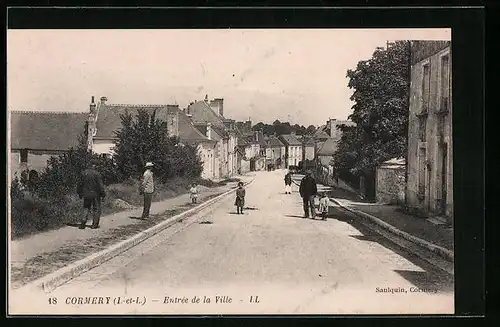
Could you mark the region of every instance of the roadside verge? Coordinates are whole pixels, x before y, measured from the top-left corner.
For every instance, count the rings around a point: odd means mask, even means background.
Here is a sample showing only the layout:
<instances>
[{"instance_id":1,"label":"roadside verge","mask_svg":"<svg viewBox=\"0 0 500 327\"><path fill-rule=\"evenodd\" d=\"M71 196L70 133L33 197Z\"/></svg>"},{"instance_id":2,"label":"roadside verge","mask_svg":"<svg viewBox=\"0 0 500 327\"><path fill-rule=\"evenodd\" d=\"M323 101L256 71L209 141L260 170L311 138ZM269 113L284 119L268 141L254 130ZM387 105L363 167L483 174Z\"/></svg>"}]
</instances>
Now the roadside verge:
<instances>
[{"instance_id":1,"label":"roadside verge","mask_svg":"<svg viewBox=\"0 0 500 327\"><path fill-rule=\"evenodd\" d=\"M330 200L340 207L361 217L367 219L385 230L425 249L439 256L449 262L454 262L454 253L449 250L437 245L400 230L393 226L370 214L354 209L342 204L342 203L334 198L330 198Z\"/></svg>"},{"instance_id":2,"label":"roadside verge","mask_svg":"<svg viewBox=\"0 0 500 327\"><path fill-rule=\"evenodd\" d=\"M113 245L106 249L89 256L32 282L31 282L14 292L37 289L49 292L62 284L99 265L122 253L185 218L195 214L208 207L218 202L230 194L236 191L236 187L204 202L195 207L181 213L143 231L127 239ZM255 177L245 184L248 185L252 183Z\"/></svg>"}]
</instances>

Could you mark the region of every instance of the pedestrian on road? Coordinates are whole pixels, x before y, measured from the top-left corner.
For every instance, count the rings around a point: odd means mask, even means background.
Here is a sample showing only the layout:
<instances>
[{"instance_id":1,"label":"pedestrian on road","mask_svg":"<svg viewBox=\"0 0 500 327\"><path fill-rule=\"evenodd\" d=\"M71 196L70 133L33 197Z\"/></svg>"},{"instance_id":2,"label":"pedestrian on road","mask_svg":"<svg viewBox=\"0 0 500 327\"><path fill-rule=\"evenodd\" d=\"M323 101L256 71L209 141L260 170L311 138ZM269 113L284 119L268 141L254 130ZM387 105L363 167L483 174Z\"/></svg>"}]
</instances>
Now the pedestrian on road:
<instances>
[{"instance_id":1,"label":"pedestrian on road","mask_svg":"<svg viewBox=\"0 0 500 327\"><path fill-rule=\"evenodd\" d=\"M291 173L288 171L286 174L284 179L285 183L285 194L291 194L291 188L292 180Z\"/></svg>"},{"instance_id":2,"label":"pedestrian on road","mask_svg":"<svg viewBox=\"0 0 500 327\"><path fill-rule=\"evenodd\" d=\"M322 196L319 202L319 210L321 214L322 218L322 220L327 220L328 208L329 203L329 199L326 192L324 192L323 191Z\"/></svg>"},{"instance_id":3,"label":"pedestrian on road","mask_svg":"<svg viewBox=\"0 0 500 327\"><path fill-rule=\"evenodd\" d=\"M304 218L309 218L309 213L310 211L313 218L316 216L315 205L315 197L317 193L317 187L315 179L312 177L312 173L308 170L305 176L301 181L299 189L299 192L303 200Z\"/></svg>"},{"instance_id":4,"label":"pedestrian on road","mask_svg":"<svg viewBox=\"0 0 500 327\"><path fill-rule=\"evenodd\" d=\"M95 162L90 162L87 168L82 172L80 181L77 190L79 196L83 201L84 212L81 218L79 229L85 229L89 214L92 214L93 220L91 227L93 229L99 228L100 217L101 213L101 199L105 197L105 190L101 174L97 171Z\"/></svg>"},{"instance_id":5,"label":"pedestrian on road","mask_svg":"<svg viewBox=\"0 0 500 327\"><path fill-rule=\"evenodd\" d=\"M145 166L146 169L144 173L142 182L141 187L141 192L144 196L144 206L142 215L140 219L148 219L149 217L151 204L154 191L154 184L152 168L154 166L152 162L148 162Z\"/></svg>"},{"instance_id":6,"label":"pedestrian on road","mask_svg":"<svg viewBox=\"0 0 500 327\"><path fill-rule=\"evenodd\" d=\"M238 188L236 191L236 196L235 205L237 208L237 214L243 214L243 210L245 202L245 198L246 192L243 186L243 182L239 182L238 184Z\"/></svg>"},{"instance_id":7,"label":"pedestrian on road","mask_svg":"<svg viewBox=\"0 0 500 327\"><path fill-rule=\"evenodd\" d=\"M196 204L197 203L198 195L198 191L196 183L193 183L191 188L190 191L190 195L192 204Z\"/></svg>"}]
</instances>

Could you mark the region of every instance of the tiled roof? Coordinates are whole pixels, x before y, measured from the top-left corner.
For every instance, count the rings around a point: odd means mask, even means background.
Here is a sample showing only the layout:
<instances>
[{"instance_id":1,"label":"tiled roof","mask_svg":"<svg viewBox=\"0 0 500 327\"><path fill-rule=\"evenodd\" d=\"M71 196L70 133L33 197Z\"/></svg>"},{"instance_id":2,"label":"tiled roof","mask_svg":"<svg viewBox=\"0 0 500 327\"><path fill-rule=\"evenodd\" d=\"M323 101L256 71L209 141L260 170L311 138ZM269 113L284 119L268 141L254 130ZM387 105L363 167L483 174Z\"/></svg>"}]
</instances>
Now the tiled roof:
<instances>
[{"instance_id":1,"label":"tiled roof","mask_svg":"<svg viewBox=\"0 0 500 327\"><path fill-rule=\"evenodd\" d=\"M227 132L223 121L219 115L212 110L208 104L203 101L197 101L188 106L188 113L193 116L191 118L194 123L210 123L221 130L216 133L223 133L222 136L227 136Z\"/></svg>"},{"instance_id":2,"label":"tiled roof","mask_svg":"<svg viewBox=\"0 0 500 327\"><path fill-rule=\"evenodd\" d=\"M274 137L270 137L267 142L268 146L273 147L282 147L285 145L278 139L280 138Z\"/></svg>"},{"instance_id":3,"label":"tiled roof","mask_svg":"<svg viewBox=\"0 0 500 327\"><path fill-rule=\"evenodd\" d=\"M334 154L336 150L338 145L337 144L338 140L332 138L328 138L323 144L321 148L319 149L318 154L318 155L323 156L330 156Z\"/></svg>"},{"instance_id":4,"label":"tiled roof","mask_svg":"<svg viewBox=\"0 0 500 327\"><path fill-rule=\"evenodd\" d=\"M18 149L47 150L65 150L78 145L78 138L85 132L85 124L88 118L88 113L50 112L38 112L10 111L11 121L11 149Z\"/></svg>"},{"instance_id":5,"label":"tiled roof","mask_svg":"<svg viewBox=\"0 0 500 327\"><path fill-rule=\"evenodd\" d=\"M282 141L285 145L290 145L294 146L298 145L302 145L302 143L295 135L289 134L284 134L280 136L280 137Z\"/></svg>"},{"instance_id":6,"label":"tiled roof","mask_svg":"<svg viewBox=\"0 0 500 327\"><path fill-rule=\"evenodd\" d=\"M113 132L120 130L122 125L121 122L121 115L123 115L127 112L131 114L134 120L140 109L145 110L150 115L156 111L156 118L161 120L166 121L167 117L168 109L167 105L139 105L117 104L109 104L103 105L99 103L98 107L97 124L96 122L97 131L96 138L115 138L115 133Z\"/></svg>"},{"instance_id":7,"label":"tiled roof","mask_svg":"<svg viewBox=\"0 0 500 327\"><path fill-rule=\"evenodd\" d=\"M178 130L180 140L188 143L199 142L210 142L210 140L195 127L187 115L181 110L178 107L169 105L140 105L118 104L105 104L107 105L98 104L97 129L96 138L114 138L115 136L114 132L119 130L121 127L121 116L127 112L131 114L135 119L135 117L141 109L146 111L150 115L156 112L156 118L162 121L166 121L168 114L178 112Z\"/></svg>"},{"instance_id":8,"label":"tiled roof","mask_svg":"<svg viewBox=\"0 0 500 327\"><path fill-rule=\"evenodd\" d=\"M216 141L210 140L195 127L185 113L179 110L179 122L178 126L179 130L179 136L180 140L190 143L203 142L214 142Z\"/></svg>"}]
</instances>

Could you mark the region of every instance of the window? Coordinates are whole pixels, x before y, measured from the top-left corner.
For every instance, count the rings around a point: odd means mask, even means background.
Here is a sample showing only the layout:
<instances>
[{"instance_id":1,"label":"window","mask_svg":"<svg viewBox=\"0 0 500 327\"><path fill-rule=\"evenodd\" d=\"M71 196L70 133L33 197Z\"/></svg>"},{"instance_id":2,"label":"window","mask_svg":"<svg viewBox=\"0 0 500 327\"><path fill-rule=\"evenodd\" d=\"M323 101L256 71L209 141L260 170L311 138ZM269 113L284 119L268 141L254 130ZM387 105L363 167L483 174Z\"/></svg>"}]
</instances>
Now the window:
<instances>
[{"instance_id":1,"label":"window","mask_svg":"<svg viewBox=\"0 0 500 327\"><path fill-rule=\"evenodd\" d=\"M429 103L430 83L430 68L429 63L428 63L423 66L422 88L422 112L427 112L428 110Z\"/></svg>"},{"instance_id":2,"label":"window","mask_svg":"<svg viewBox=\"0 0 500 327\"><path fill-rule=\"evenodd\" d=\"M419 152L419 159L418 157L419 162L419 166L418 185L418 196L421 198L425 197L425 178L426 166L425 168L426 162L426 150L425 148L421 148Z\"/></svg>"},{"instance_id":3,"label":"window","mask_svg":"<svg viewBox=\"0 0 500 327\"><path fill-rule=\"evenodd\" d=\"M421 142L426 142L426 130L427 116L424 115L419 117L419 138Z\"/></svg>"},{"instance_id":4,"label":"window","mask_svg":"<svg viewBox=\"0 0 500 327\"><path fill-rule=\"evenodd\" d=\"M26 149L22 149L20 152L20 163L27 163L28 161L28 150Z\"/></svg>"},{"instance_id":5,"label":"window","mask_svg":"<svg viewBox=\"0 0 500 327\"><path fill-rule=\"evenodd\" d=\"M449 110L450 79L449 70L449 55L445 55L441 57L441 74L440 81L441 89L440 110L446 112Z\"/></svg>"}]
</instances>

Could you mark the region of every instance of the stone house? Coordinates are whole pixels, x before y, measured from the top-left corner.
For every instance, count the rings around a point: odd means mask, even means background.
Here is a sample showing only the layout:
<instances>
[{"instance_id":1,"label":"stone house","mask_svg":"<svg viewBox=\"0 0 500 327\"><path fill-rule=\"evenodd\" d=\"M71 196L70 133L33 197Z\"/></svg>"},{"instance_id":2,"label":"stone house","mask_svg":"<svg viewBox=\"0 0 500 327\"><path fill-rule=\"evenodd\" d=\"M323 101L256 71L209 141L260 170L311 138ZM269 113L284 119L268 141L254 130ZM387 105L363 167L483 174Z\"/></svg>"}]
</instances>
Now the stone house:
<instances>
[{"instance_id":1,"label":"stone house","mask_svg":"<svg viewBox=\"0 0 500 327\"><path fill-rule=\"evenodd\" d=\"M150 115L154 113L157 119L167 122L167 131L169 136L174 136L179 137L181 143L189 144L193 146L197 149L203 164L203 170L201 176L208 179L217 178L215 161L217 157L216 141L211 139L199 131L191 122L188 116L176 105L147 105L125 104L107 104L107 97L101 97L100 102L96 104L92 96L88 118L88 148L94 153L113 156L114 143L116 138L115 132L121 129L121 115L129 112L134 118L140 110L144 110Z\"/></svg>"},{"instance_id":2,"label":"stone house","mask_svg":"<svg viewBox=\"0 0 500 327\"><path fill-rule=\"evenodd\" d=\"M281 168L284 162L285 158L285 145L281 142L279 138L273 135L266 140L267 144L266 151L266 166L271 163L276 168Z\"/></svg>"},{"instance_id":3,"label":"stone house","mask_svg":"<svg viewBox=\"0 0 500 327\"><path fill-rule=\"evenodd\" d=\"M453 211L453 178L452 113L451 60L452 62L451 41L414 41L411 45L411 75L408 141L408 172L406 190L406 202L408 207L418 209L432 216L446 216L451 223Z\"/></svg>"},{"instance_id":4,"label":"stone house","mask_svg":"<svg viewBox=\"0 0 500 327\"><path fill-rule=\"evenodd\" d=\"M235 122L224 117L223 98L217 98L209 101L207 95L203 101L199 101L191 102L185 110L186 113L193 123L202 133L206 132L206 136L210 132L210 139L214 139L217 143L216 172L217 178L224 178L238 174L238 158L241 157L237 154L238 148L238 132L235 125Z\"/></svg>"},{"instance_id":5,"label":"stone house","mask_svg":"<svg viewBox=\"0 0 500 327\"><path fill-rule=\"evenodd\" d=\"M291 166L297 166L302 159L302 143L296 136L295 131L290 134L284 134L279 136L279 138L285 146L285 167L287 168Z\"/></svg>"},{"instance_id":6,"label":"stone house","mask_svg":"<svg viewBox=\"0 0 500 327\"><path fill-rule=\"evenodd\" d=\"M72 147L77 147L79 141L79 137L84 135L88 113L20 111L9 111L10 133L10 167L11 175L18 174L26 170L39 172L46 167L48 159L52 156L61 154L67 151Z\"/></svg>"},{"instance_id":7,"label":"stone house","mask_svg":"<svg viewBox=\"0 0 500 327\"><path fill-rule=\"evenodd\" d=\"M399 205L404 204L405 198L405 178L406 164L404 158L395 158L384 162L376 168L376 178L375 182L376 196L377 203L392 204L397 204Z\"/></svg>"}]
</instances>

